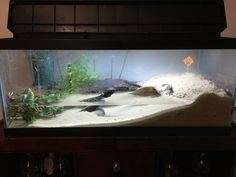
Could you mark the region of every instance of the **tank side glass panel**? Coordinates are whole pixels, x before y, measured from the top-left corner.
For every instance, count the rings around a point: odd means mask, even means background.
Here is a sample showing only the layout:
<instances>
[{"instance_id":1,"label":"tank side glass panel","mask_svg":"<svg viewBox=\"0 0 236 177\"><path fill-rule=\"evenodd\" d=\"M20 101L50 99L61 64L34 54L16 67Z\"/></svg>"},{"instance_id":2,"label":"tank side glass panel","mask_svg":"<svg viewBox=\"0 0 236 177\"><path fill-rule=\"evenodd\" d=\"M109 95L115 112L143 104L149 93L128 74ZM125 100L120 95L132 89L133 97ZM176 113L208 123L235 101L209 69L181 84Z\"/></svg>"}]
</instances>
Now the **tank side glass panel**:
<instances>
[{"instance_id":1,"label":"tank side glass panel","mask_svg":"<svg viewBox=\"0 0 236 177\"><path fill-rule=\"evenodd\" d=\"M234 96L236 69L236 50L221 49L207 50L202 50L4 50L0 50L1 100L1 112L6 128L20 128L29 127L33 128L54 127L102 127L117 126L156 127L192 126L196 127L209 126L230 126L232 119L232 111L235 100Z\"/></svg>"}]
</instances>

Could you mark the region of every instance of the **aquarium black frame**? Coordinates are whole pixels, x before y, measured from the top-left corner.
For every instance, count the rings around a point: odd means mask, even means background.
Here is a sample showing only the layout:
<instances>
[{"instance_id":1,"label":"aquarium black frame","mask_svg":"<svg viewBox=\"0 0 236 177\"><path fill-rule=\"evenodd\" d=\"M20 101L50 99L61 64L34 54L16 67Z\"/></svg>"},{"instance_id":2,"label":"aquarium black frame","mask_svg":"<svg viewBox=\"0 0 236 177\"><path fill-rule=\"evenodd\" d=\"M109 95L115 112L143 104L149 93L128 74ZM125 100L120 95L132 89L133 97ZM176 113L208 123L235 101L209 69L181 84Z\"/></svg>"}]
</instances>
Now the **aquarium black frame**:
<instances>
[{"instance_id":1,"label":"aquarium black frame","mask_svg":"<svg viewBox=\"0 0 236 177\"><path fill-rule=\"evenodd\" d=\"M170 34L166 33L158 34L128 34L106 33L102 34L92 33L72 33L74 34L56 33L52 34L48 33L27 33L20 38L12 38L0 39L0 50L6 49L19 50L25 50L29 49L42 50L123 50L145 50L164 49L168 50L175 49L236 49L236 38L230 38L218 37L216 38L211 35L206 35L190 33L184 34Z\"/></svg>"},{"instance_id":2,"label":"aquarium black frame","mask_svg":"<svg viewBox=\"0 0 236 177\"><path fill-rule=\"evenodd\" d=\"M46 37L44 33L44 38L40 38L39 36L32 37L28 39L0 39L0 50L26 50L30 49L45 50L109 50L154 50L163 49L167 50L182 49L236 49L236 39L232 38L216 38L195 36L191 38L187 35L183 36L179 35L144 35L139 37L132 35L117 35L111 36L110 34L105 36L97 35L97 34L86 36L86 37L80 34L59 34L51 36L49 33ZM72 137L107 136L111 137L116 136L211 136L230 135L233 128L233 126L223 127L212 127L207 127L79 127L57 128L10 128L4 127L4 132L6 137Z\"/></svg>"}]
</instances>

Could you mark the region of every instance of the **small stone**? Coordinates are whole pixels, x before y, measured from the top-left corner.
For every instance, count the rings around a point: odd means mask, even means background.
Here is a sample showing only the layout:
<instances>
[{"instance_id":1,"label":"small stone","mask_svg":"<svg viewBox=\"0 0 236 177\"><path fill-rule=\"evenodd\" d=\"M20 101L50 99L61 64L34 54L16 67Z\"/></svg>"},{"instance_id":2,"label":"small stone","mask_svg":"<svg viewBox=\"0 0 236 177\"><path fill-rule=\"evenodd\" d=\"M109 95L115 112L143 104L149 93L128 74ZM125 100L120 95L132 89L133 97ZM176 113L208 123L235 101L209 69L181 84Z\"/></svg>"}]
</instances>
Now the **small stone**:
<instances>
[{"instance_id":1,"label":"small stone","mask_svg":"<svg viewBox=\"0 0 236 177\"><path fill-rule=\"evenodd\" d=\"M145 86L147 87L143 87L139 88L133 92L134 95L145 96L160 96L160 95L154 87L150 86Z\"/></svg>"},{"instance_id":2,"label":"small stone","mask_svg":"<svg viewBox=\"0 0 236 177\"><path fill-rule=\"evenodd\" d=\"M173 89L172 85L168 84L164 84L161 86L162 87L158 89L159 93L162 95L172 95L173 93Z\"/></svg>"},{"instance_id":3,"label":"small stone","mask_svg":"<svg viewBox=\"0 0 236 177\"><path fill-rule=\"evenodd\" d=\"M96 115L100 117L100 116L103 117L105 116L105 112L104 109L100 108L101 109L98 109L95 111Z\"/></svg>"}]
</instances>

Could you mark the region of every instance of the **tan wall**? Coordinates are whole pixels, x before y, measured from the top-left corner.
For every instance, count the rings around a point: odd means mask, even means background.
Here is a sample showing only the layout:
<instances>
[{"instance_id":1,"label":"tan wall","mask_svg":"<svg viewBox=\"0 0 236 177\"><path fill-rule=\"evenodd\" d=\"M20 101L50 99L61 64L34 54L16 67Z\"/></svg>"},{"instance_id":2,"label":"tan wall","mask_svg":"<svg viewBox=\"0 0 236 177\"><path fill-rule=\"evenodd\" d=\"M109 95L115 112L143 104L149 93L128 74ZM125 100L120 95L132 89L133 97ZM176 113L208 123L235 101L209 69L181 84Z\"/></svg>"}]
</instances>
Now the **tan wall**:
<instances>
[{"instance_id":1,"label":"tan wall","mask_svg":"<svg viewBox=\"0 0 236 177\"><path fill-rule=\"evenodd\" d=\"M0 38L4 38L11 37L12 35L7 29L7 22L8 14L9 0L0 0Z\"/></svg>"},{"instance_id":2,"label":"tan wall","mask_svg":"<svg viewBox=\"0 0 236 177\"><path fill-rule=\"evenodd\" d=\"M222 34L222 36L232 37L236 37L236 0L224 0L225 2L225 6L227 19L228 27ZM0 0L0 38L12 37L11 36L13 35L7 30L7 16L8 12L9 0Z\"/></svg>"},{"instance_id":3,"label":"tan wall","mask_svg":"<svg viewBox=\"0 0 236 177\"><path fill-rule=\"evenodd\" d=\"M222 32L222 36L232 37L236 37L236 0L223 0L225 1L225 5L227 21L227 26L228 26L226 30Z\"/></svg>"}]
</instances>

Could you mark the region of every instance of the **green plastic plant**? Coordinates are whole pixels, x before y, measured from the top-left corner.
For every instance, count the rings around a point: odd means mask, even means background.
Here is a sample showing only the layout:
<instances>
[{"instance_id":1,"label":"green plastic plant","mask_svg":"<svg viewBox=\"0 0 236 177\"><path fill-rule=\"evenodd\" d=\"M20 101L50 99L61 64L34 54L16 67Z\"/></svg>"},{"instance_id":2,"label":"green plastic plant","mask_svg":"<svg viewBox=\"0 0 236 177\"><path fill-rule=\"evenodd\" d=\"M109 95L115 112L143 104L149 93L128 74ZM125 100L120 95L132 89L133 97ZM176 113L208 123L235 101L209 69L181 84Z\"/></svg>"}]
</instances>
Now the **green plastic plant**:
<instances>
[{"instance_id":1,"label":"green plastic plant","mask_svg":"<svg viewBox=\"0 0 236 177\"><path fill-rule=\"evenodd\" d=\"M23 94L19 96L19 102L17 106L17 110L18 112L27 123L33 123L31 122L35 121L39 114L40 110L39 106L35 101L34 93L33 93L31 89L28 89L26 94Z\"/></svg>"},{"instance_id":2,"label":"green plastic plant","mask_svg":"<svg viewBox=\"0 0 236 177\"><path fill-rule=\"evenodd\" d=\"M64 106L42 106L41 109L41 116L45 118L46 118L50 117L49 118L53 116L57 116L56 115L63 112L64 110Z\"/></svg>"},{"instance_id":3,"label":"green plastic plant","mask_svg":"<svg viewBox=\"0 0 236 177\"><path fill-rule=\"evenodd\" d=\"M68 64L66 67L66 74L65 78L61 84L59 84L59 91L60 89L62 93L73 93L73 92L78 90L87 84L88 84L96 80L97 78L97 76L93 73L89 72L88 68L88 64L84 61L82 62L78 61L72 64Z\"/></svg>"},{"instance_id":4,"label":"green plastic plant","mask_svg":"<svg viewBox=\"0 0 236 177\"><path fill-rule=\"evenodd\" d=\"M47 92L47 93L35 96L35 101L38 103L47 105L58 102L58 101L62 98L63 94L59 92Z\"/></svg>"},{"instance_id":5,"label":"green plastic plant","mask_svg":"<svg viewBox=\"0 0 236 177\"><path fill-rule=\"evenodd\" d=\"M45 118L54 116L64 111L64 107L62 106L47 106L34 96L34 95L33 91L29 88L26 92L27 93L22 94L13 102L9 102L8 106L9 113L11 117L22 117L26 122L27 124L32 123L38 118Z\"/></svg>"}]
</instances>

